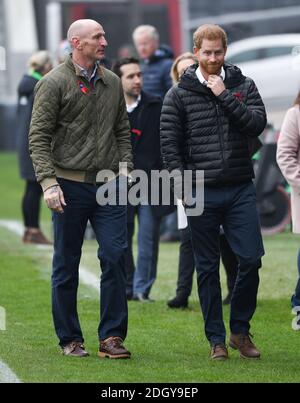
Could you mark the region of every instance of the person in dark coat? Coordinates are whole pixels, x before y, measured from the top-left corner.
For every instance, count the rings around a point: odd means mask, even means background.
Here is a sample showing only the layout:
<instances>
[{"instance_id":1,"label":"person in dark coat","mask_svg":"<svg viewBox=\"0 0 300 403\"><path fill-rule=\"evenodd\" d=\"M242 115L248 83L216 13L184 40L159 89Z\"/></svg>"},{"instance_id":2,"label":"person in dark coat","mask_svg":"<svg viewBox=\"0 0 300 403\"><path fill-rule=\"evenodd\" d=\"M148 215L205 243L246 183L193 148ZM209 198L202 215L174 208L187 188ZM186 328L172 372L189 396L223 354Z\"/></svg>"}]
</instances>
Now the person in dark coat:
<instances>
[{"instance_id":1,"label":"person in dark coat","mask_svg":"<svg viewBox=\"0 0 300 403\"><path fill-rule=\"evenodd\" d=\"M25 243L52 244L44 235L40 229L39 218L41 196L43 194L41 186L37 183L31 158L29 152L28 136L34 99L34 88L38 81L47 73L52 69L52 62L48 51L39 51L31 56L29 60L29 69L28 73L24 75L18 87L17 133L19 164L20 174L21 178L25 180L25 191L22 202L22 208L25 231L23 237L23 242Z\"/></svg>"},{"instance_id":2,"label":"person in dark coat","mask_svg":"<svg viewBox=\"0 0 300 403\"><path fill-rule=\"evenodd\" d=\"M131 130L131 140L133 152L133 159L134 169L143 170L147 175L149 180L151 174L151 170L162 170L162 161L160 149L160 137L159 132L160 118L162 103L161 99L142 91L142 75L139 61L134 58L124 58L114 64L112 71L121 78ZM128 247L126 257L127 293L127 298L142 302L147 302L151 301L149 295L153 284L156 278L159 242L159 233L161 217L165 214L165 206L152 206L147 199L144 205L140 204L136 206L128 205ZM139 225L138 238L138 256L136 266L133 259L132 242L134 231L134 222L137 215Z\"/></svg>"},{"instance_id":3,"label":"person in dark coat","mask_svg":"<svg viewBox=\"0 0 300 403\"><path fill-rule=\"evenodd\" d=\"M201 214L192 208L186 207L196 264L199 298L204 318L206 335L211 347L211 360L225 360L229 357L226 345L226 332L222 314L222 304L219 271L220 256L219 237L220 225L222 225L227 239L239 262L238 273L231 301L230 324L230 347L239 350L241 358L260 359L260 352L251 340L250 329L250 322L256 310L259 281L259 271L264 250L256 202L256 194L253 182L254 174L249 147L249 143L263 132L267 122L265 107L255 84L251 78L244 76L236 66L224 62L227 48L227 36L224 30L217 25L207 24L198 28L194 35L194 52L197 56L198 65L188 67L179 84L170 89L164 100L161 118L161 143L164 162L169 171L178 170L183 174L186 169L193 172L193 186L181 197L186 206L191 195L196 196L204 185L203 210ZM204 181L197 182L198 171L204 172Z\"/></svg>"},{"instance_id":4,"label":"person in dark coat","mask_svg":"<svg viewBox=\"0 0 300 403\"><path fill-rule=\"evenodd\" d=\"M160 43L160 38L159 33L155 27L151 25L140 25L133 31L133 41L140 60L143 79L143 90L151 95L158 96L163 99L166 93L172 87L172 80L170 74L174 57L174 54L169 46ZM160 242L169 242L178 241L180 237L177 227L177 216L176 211L162 219Z\"/></svg>"},{"instance_id":5,"label":"person in dark coat","mask_svg":"<svg viewBox=\"0 0 300 403\"><path fill-rule=\"evenodd\" d=\"M172 81L170 75L170 73L173 61L173 51L166 45L160 45L159 33L155 27L150 25L140 25L133 31L133 41L140 59L143 78L143 90L151 95L158 96L163 99L166 93L172 85Z\"/></svg>"},{"instance_id":6,"label":"person in dark coat","mask_svg":"<svg viewBox=\"0 0 300 403\"><path fill-rule=\"evenodd\" d=\"M176 295L166 303L171 308L186 308L188 305L188 299L192 291L193 277L195 269L195 262L190 233L188 226L180 230L180 243L179 262ZM220 231L220 249L222 262L226 273L228 292L227 296L223 299L223 304L226 305L230 304L231 298L237 275L238 262L236 257L227 241L223 231ZM174 85L178 83L181 77L187 69L189 67L197 63L197 56L189 52L186 52L177 57L172 66L171 75Z\"/></svg>"}]
</instances>

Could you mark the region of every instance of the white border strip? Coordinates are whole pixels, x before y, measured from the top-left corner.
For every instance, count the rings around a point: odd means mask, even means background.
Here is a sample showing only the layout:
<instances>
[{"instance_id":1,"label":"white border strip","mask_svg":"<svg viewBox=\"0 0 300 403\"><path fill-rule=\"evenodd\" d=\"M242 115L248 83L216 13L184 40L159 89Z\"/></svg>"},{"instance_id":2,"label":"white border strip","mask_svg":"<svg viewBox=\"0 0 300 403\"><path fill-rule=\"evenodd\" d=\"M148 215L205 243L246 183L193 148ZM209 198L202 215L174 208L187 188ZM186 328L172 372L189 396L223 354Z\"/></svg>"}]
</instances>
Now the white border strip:
<instances>
[{"instance_id":1,"label":"white border strip","mask_svg":"<svg viewBox=\"0 0 300 403\"><path fill-rule=\"evenodd\" d=\"M22 236L24 231L24 227L18 221L8 220L0 220L0 226L5 228L15 233L20 236Z\"/></svg>"},{"instance_id":2,"label":"white border strip","mask_svg":"<svg viewBox=\"0 0 300 403\"><path fill-rule=\"evenodd\" d=\"M86 285L90 287L99 292L100 288L100 279L96 278L98 277L92 273L86 268L81 266L80 269L80 280ZM0 383L22 383L18 378L6 364L0 360ZM22 236L24 231L24 227L20 222L12 220L0 220L0 226L18 235L18 236Z\"/></svg>"},{"instance_id":3,"label":"white border strip","mask_svg":"<svg viewBox=\"0 0 300 403\"><path fill-rule=\"evenodd\" d=\"M0 383L21 383L21 382L18 378L13 372L5 363L0 360ZM23 231L22 227L19 223L11 221L1 220L0 221L0 226L4 227L9 230L18 234L18 235L22 235Z\"/></svg>"},{"instance_id":4,"label":"white border strip","mask_svg":"<svg viewBox=\"0 0 300 403\"><path fill-rule=\"evenodd\" d=\"M80 269L79 273L81 282L99 292L100 290L100 277L98 280L98 278L95 274L91 273L88 269L80 265ZM23 226L20 222L12 220L0 220L0 226L9 230L20 236L22 236L24 231L24 227ZM37 245L38 248L40 248L44 249L45 247L41 245Z\"/></svg>"},{"instance_id":5,"label":"white border strip","mask_svg":"<svg viewBox=\"0 0 300 403\"><path fill-rule=\"evenodd\" d=\"M4 362L0 361L0 383L22 383L19 379Z\"/></svg>"}]
</instances>

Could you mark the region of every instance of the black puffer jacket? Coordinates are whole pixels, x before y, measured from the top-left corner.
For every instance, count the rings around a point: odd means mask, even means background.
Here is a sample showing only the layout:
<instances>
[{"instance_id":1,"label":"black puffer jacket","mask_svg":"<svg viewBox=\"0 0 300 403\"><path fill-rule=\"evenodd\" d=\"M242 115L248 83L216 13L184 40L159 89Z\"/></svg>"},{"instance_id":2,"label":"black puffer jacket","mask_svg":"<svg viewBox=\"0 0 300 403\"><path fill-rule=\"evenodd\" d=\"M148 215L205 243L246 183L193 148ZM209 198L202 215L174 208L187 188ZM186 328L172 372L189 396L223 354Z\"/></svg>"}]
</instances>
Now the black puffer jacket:
<instances>
[{"instance_id":1,"label":"black puffer jacket","mask_svg":"<svg viewBox=\"0 0 300 403\"><path fill-rule=\"evenodd\" d=\"M218 97L214 96L210 89L200 83L195 73L197 65L191 66L183 76L180 83L169 90L164 101L161 118L161 141L162 153L165 165L170 171L176 169L204 170L205 185L217 186L250 181L254 176L249 150L249 144L253 138L257 138L265 128L266 122L266 114L263 102L253 81L249 78L245 77L237 67L226 63L224 67L226 74L225 82L226 90Z\"/></svg>"}]
</instances>

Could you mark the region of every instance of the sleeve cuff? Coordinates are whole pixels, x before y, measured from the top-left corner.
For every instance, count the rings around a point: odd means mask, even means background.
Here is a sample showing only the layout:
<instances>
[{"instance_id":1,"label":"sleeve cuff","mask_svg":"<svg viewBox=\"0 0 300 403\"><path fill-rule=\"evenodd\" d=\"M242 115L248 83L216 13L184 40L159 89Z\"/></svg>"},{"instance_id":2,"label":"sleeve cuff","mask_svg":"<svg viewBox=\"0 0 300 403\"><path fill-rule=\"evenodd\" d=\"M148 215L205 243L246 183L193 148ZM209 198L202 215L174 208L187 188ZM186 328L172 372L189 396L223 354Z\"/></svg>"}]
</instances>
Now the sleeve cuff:
<instances>
[{"instance_id":1,"label":"sleeve cuff","mask_svg":"<svg viewBox=\"0 0 300 403\"><path fill-rule=\"evenodd\" d=\"M40 182L41 188L42 186L43 192L44 192L51 187L58 185L59 185L56 179L56 177L49 177L51 178L46 178L41 181Z\"/></svg>"},{"instance_id":2,"label":"sleeve cuff","mask_svg":"<svg viewBox=\"0 0 300 403\"><path fill-rule=\"evenodd\" d=\"M222 101L225 99L228 93L228 91L226 88L217 98L221 100Z\"/></svg>"}]
</instances>

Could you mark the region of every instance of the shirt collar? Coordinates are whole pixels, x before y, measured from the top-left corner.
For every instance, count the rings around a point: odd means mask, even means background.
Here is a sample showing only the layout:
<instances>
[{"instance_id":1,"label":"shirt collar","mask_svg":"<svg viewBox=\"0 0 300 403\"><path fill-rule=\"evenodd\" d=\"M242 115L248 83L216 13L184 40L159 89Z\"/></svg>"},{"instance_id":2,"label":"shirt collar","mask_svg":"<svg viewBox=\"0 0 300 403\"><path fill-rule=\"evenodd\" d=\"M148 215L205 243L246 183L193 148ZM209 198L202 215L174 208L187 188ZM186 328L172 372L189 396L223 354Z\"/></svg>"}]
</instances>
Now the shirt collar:
<instances>
[{"instance_id":1,"label":"shirt collar","mask_svg":"<svg viewBox=\"0 0 300 403\"><path fill-rule=\"evenodd\" d=\"M132 113L138 106L141 100L141 94L140 94L137 99L136 102L130 105L126 105L127 113Z\"/></svg>"},{"instance_id":2,"label":"shirt collar","mask_svg":"<svg viewBox=\"0 0 300 403\"><path fill-rule=\"evenodd\" d=\"M94 68L93 72L90 78L89 77L87 69L84 68L79 65L73 61L74 65L79 69L80 73L81 76L85 78L90 82L97 77L97 70L99 66L99 62L96 62Z\"/></svg>"},{"instance_id":3,"label":"shirt collar","mask_svg":"<svg viewBox=\"0 0 300 403\"><path fill-rule=\"evenodd\" d=\"M207 82L204 77L200 69L200 67L198 67L196 71L196 75L202 85L207 86ZM219 76L221 77L224 82L225 79L225 71L222 65L221 71Z\"/></svg>"}]
</instances>

